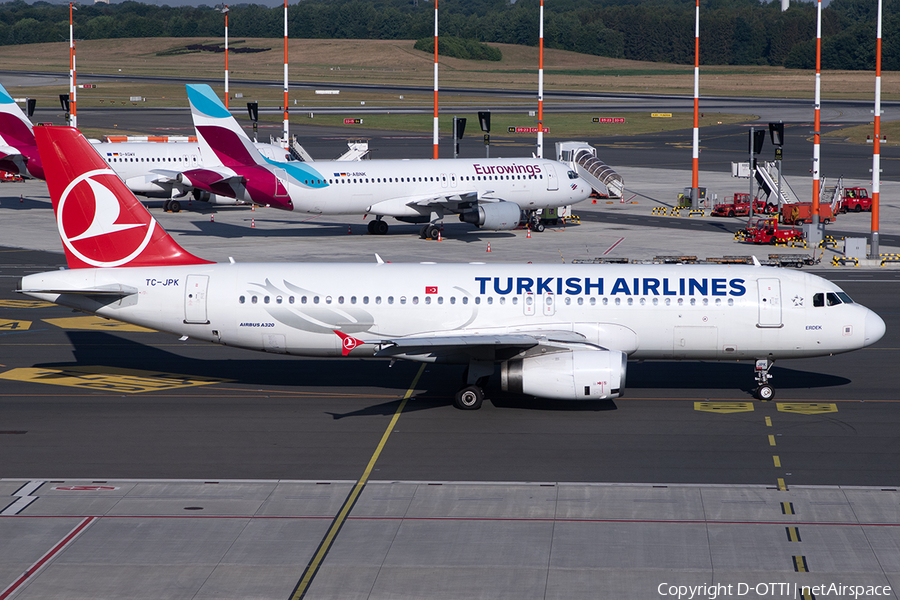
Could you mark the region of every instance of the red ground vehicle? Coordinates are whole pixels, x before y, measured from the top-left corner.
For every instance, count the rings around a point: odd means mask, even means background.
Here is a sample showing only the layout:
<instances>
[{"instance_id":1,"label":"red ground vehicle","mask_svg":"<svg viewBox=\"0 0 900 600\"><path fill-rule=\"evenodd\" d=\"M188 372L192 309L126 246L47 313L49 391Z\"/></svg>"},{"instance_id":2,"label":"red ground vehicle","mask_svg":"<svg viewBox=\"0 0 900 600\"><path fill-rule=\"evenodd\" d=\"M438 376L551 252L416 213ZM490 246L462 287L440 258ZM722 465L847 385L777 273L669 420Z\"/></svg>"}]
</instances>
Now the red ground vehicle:
<instances>
[{"instance_id":1,"label":"red ground vehicle","mask_svg":"<svg viewBox=\"0 0 900 600\"><path fill-rule=\"evenodd\" d=\"M781 219L784 224L791 225L801 223L812 223L812 203L808 202L799 203L785 204L782 208ZM830 204L820 203L819 208L819 214L820 222L827 223L834 222L835 218Z\"/></svg>"},{"instance_id":2,"label":"red ground vehicle","mask_svg":"<svg viewBox=\"0 0 900 600\"><path fill-rule=\"evenodd\" d=\"M18 182L23 181L23 178L19 175L11 173L4 171L0 171L0 182Z\"/></svg>"},{"instance_id":3,"label":"red ground vehicle","mask_svg":"<svg viewBox=\"0 0 900 600\"><path fill-rule=\"evenodd\" d=\"M735 193L731 203L725 203L717 204L711 212L711 216L730 217L749 215L750 207L750 193ZM768 204L765 200L756 199L753 203L754 214L773 214L777 212L777 206Z\"/></svg>"},{"instance_id":4,"label":"red ground vehicle","mask_svg":"<svg viewBox=\"0 0 900 600\"><path fill-rule=\"evenodd\" d=\"M775 216L760 216L751 218L746 228L738 232L741 238L745 241L757 244L770 244L778 242L803 241L804 239L802 231L794 228L779 228L778 218Z\"/></svg>"},{"instance_id":5,"label":"red ground vehicle","mask_svg":"<svg viewBox=\"0 0 900 600\"><path fill-rule=\"evenodd\" d=\"M870 212L872 208L872 201L868 194L866 188L854 187L844 188L844 193L839 205L839 213L854 212Z\"/></svg>"}]
</instances>

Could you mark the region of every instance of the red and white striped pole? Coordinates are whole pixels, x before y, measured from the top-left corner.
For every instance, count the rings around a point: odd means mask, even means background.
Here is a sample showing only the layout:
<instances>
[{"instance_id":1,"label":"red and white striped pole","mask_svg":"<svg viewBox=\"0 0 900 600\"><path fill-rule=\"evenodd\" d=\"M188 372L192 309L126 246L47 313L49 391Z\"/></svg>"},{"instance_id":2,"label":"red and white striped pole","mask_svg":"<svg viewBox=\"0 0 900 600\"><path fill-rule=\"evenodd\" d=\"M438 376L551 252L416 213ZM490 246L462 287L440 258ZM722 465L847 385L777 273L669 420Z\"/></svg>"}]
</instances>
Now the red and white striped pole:
<instances>
[{"instance_id":1,"label":"red and white striped pole","mask_svg":"<svg viewBox=\"0 0 900 600\"><path fill-rule=\"evenodd\" d=\"M70 114L68 126L77 127L77 116L76 65L73 28L73 10L78 10L73 6L74 2L69 2L70 38L70 93L69 97L70 103Z\"/></svg>"},{"instance_id":2,"label":"red and white striped pole","mask_svg":"<svg viewBox=\"0 0 900 600\"><path fill-rule=\"evenodd\" d=\"M874 113L874 133L873 148L872 187L873 191L871 215L871 237L869 258L874 259L879 258L879 207L880 185L880 127L881 105L881 68L882 46L882 0L878 0L877 17L875 98Z\"/></svg>"},{"instance_id":3,"label":"red and white striped pole","mask_svg":"<svg viewBox=\"0 0 900 600\"><path fill-rule=\"evenodd\" d=\"M229 107L229 81L228 48L228 15L229 9L227 5L225 5L222 11L225 16L225 106L227 110Z\"/></svg>"},{"instance_id":4,"label":"red and white striped pole","mask_svg":"<svg viewBox=\"0 0 900 600\"><path fill-rule=\"evenodd\" d=\"M820 218L819 214L820 196L820 116L821 90L821 23L822 5L821 0L817 0L817 32L816 55L815 94L814 141L813 170L812 228L816 242L820 241L818 236Z\"/></svg>"},{"instance_id":5,"label":"red and white striped pole","mask_svg":"<svg viewBox=\"0 0 900 600\"><path fill-rule=\"evenodd\" d=\"M283 141L286 146L289 142L289 125L288 102L288 17L288 9L287 0L285 0L284 7L284 105L283 128Z\"/></svg>"},{"instance_id":6,"label":"red and white striped pole","mask_svg":"<svg viewBox=\"0 0 900 600\"><path fill-rule=\"evenodd\" d=\"M434 103L433 126L433 159L439 159L439 132L438 99L438 0L435 0L434 25Z\"/></svg>"},{"instance_id":7,"label":"red and white striped pole","mask_svg":"<svg viewBox=\"0 0 900 600\"><path fill-rule=\"evenodd\" d=\"M700 44L699 40L700 32L700 5L699 0L697 0L695 12L695 53L694 76L694 103L693 126L692 172L692 208L700 208L694 205L699 199L699 87L699 58Z\"/></svg>"},{"instance_id":8,"label":"red and white striped pole","mask_svg":"<svg viewBox=\"0 0 900 600\"><path fill-rule=\"evenodd\" d=\"M538 115L537 152L537 158L543 158L543 50L544 28L544 9L543 0L541 0L540 7L539 44L539 60Z\"/></svg>"}]
</instances>

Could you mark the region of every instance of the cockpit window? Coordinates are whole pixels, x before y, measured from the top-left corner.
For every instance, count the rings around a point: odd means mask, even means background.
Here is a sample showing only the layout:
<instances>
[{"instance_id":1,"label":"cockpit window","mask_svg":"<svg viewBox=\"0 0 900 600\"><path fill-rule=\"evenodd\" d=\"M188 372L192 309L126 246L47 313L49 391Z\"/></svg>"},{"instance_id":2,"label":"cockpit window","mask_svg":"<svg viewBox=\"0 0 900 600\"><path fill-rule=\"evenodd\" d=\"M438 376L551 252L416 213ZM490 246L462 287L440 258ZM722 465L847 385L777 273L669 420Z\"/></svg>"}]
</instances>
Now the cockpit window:
<instances>
[{"instance_id":1,"label":"cockpit window","mask_svg":"<svg viewBox=\"0 0 900 600\"><path fill-rule=\"evenodd\" d=\"M829 292L826 294L813 294L813 306L836 306L845 302L853 302L848 295L843 292L833 293L835 292Z\"/></svg>"},{"instance_id":2,"label":"cockpit window","mask_svg":"<svg viewBox=\"0 0 900 600\"><path fill-rule=\"evenodd\" d=\"M818 293L813 295L813 307L834 306L846 303L852 303L852 301L846 293L842 292L830 292L826 293Z\"/></svg>"}]
</instances>

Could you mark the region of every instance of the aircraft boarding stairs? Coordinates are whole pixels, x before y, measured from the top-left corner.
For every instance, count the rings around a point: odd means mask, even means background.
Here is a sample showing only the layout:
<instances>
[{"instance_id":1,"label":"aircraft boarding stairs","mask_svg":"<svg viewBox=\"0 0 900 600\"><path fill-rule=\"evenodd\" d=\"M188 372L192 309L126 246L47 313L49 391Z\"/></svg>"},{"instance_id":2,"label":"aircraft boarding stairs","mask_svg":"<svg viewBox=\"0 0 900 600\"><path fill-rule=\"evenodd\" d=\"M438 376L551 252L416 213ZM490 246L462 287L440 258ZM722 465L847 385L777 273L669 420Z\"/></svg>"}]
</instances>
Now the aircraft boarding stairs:
<instances>
[{"instance_id":1,"label":"aircraft boarding stairs","mask_svg":"<svg viewBox=\"0 0 900 600\"><path fill-rule=\"evenodd\" d=\"M839 211L840 204L844 194L844 188L843 177L841 176L838 180L836 186L830 187L826 187L826 178L823 176L822 181L820 195L820 203L826 203L831 205L832 214L837 214Z\"/></svg>"},{"instance_id":2,"label":"aircraft boarding stairs","mask_svg":"<svg viewBox=\"0 0 900 600\"><path fill-rule=\"evenodd\" d=\"M777 164L773 162L764 162L756 171L756 180L761 190L770 198L773 194L777 196L778 186L777 177ZM796 203L800 201L796 193L795 193L786 179L782 178L781 195L779 205Z\"/></svg>"},{"instance_id":3,"label":"aircraft boarding stairs","mask_svg":"<svg viewBox=\"0 0 900 600\"><path fill-rule=\"evenodd\" d=\"M364 159L369 153L368 141L363 140L347 141L348 150L343 154L335 159L335 161L359 161ZM286 149L290 153L294 160L305 162L314 162L315 160L298 141L295 136ZM277 145L282 143L280 139L270 136L271 143Z\"/></svg>"},{"instance_id":4,"label":"aircraft boarding stairs","mask_svg":"<svg viewBox=\"0 0 900 600\"><path fill-rule=\"evenodd\" d=\"M608 197L621 198L624 192L624 179L610 167L596 157L596 149L585 142L557 142L557 160L570 164L581 177L590 184L595 191L602 194L605 188Z\"/></svg>"}]
</instances>

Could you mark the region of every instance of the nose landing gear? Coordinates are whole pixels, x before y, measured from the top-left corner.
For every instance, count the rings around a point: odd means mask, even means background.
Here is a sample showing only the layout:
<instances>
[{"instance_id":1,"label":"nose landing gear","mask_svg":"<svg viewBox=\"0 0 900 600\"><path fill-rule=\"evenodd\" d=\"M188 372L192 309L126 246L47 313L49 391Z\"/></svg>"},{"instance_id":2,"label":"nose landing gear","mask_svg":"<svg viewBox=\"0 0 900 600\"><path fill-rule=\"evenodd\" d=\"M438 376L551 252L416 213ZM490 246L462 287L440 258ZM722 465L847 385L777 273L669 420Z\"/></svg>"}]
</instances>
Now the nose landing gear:
<instances>
[{"instance_id":1,"label":"nose landing gear","mask_svg":"<svg viewBox=\"0 0 900 600\"><path fill-rule=\"evenodd\" d=\"M753 395L758 399L764 401L768 401L773 399L775 393L774 388L769 382L772 376L768 372L774 364L774 360L764 359L758 359L755 365L755 379L758 385L753 391Z\"/></svg>"}]
</instances>

